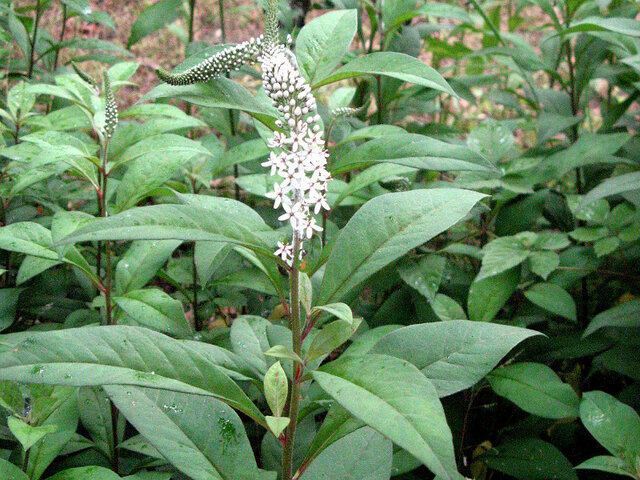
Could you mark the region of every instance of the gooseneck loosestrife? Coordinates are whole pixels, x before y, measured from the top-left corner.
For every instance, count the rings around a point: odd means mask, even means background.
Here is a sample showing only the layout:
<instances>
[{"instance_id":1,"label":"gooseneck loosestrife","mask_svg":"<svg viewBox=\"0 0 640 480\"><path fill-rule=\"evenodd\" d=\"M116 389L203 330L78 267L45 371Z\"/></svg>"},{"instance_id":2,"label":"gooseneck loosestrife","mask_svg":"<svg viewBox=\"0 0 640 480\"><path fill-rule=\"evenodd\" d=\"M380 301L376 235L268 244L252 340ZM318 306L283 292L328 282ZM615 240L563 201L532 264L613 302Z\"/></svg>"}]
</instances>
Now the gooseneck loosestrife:
<instances>
[{"instance_id":1,"label":"gooseneck loosestrife","mask_svg":"<svg viewBox=\"0 0 640 480\"><path fill-rule=\"evenodd\" d=\"M326 167L328 155L325 145L320 117L316 111L316 101L297 64L295 56L289 48L291 37L287 37L287 43L280 43L277 15L277 0L268 0L265 10L265 35L225 49L182 73L173 74L161 69L156 71L160 79L172 85L185 85L217 78L248 63L260 62L262 70L263 88L282 117L274 122L278 129L267 143L271 151L269 157L262 165L269 168L271 176L279 176L272 192L267 193L267 197L273 200L275 209L282 208L284 212L278 220L288 222L292 229L291 242L278 242L278 249L274 252L289 268L290 290L289 321L292 333L294 353L301 357L302 336L300 300L300 274L297 263L304 253L303 242L324 229L316 221L314 216L330 209L327 199L327 185L331 177ZM293 477L293 447L299 407L301 366L294 363L293 379L288 404L289 423L285 433L280 439L283 445L282 479L289 480Z\"/></svg>"}]
</instances>

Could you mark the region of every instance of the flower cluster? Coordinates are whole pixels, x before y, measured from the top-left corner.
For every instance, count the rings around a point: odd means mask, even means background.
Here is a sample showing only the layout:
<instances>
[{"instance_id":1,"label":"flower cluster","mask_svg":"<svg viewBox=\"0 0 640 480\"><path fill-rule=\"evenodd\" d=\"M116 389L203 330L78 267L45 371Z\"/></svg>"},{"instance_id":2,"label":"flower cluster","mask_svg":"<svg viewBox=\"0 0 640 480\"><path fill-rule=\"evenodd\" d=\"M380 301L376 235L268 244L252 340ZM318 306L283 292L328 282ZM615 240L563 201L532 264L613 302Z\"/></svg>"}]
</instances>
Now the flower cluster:
<instances>
[{"instance_id":1,"label":"flower cluster","mask_svg":"<svg viewBox=\"0 0 640 480\"><path fill-rule=\"evenodd\" d=\"M107 72L103 72L103 87L105 98L105 116L104 133L108 139L111 137L118 123L118 108L113 93Z\"/></svg>"},{"instance_id":2,"label":"flower cluster","mask_svg":"<svg viewBox=\"0 0 640 480\"><path fill-rule=\"evenodd\" d=\"M225 49L180 74L172 74L163 69L157 69L156 73L160 79L166 83L173 85L187 85L199 82L203 82L220 77L228 72L239 69L245 64L253 64L261 53L264 43L262 34L256 39L252 38L249 40Z\"/></svg>"},{"instance_id":3,"label":"flower cluster","mask_svg":"<svg viewBox=\"0 0 640 480\"><path fill-rule=\"evenodd\" d=\"M260 58L263 74L263 87L284 120L279 120L275 123L283 132L276 131L269 141L269 147L273 149L268 160L261 165L270 168L271 175L278 175L283 180L274 184L274 191L266 195L274 201L274 208L282 207L285 213L278 220L289 222L297 239L311 238L314 233L322 231L322 227L318 225L313 215L330 209L327 199L327 184L331 177L326 168L328 155L320 125L320 118L316 111L316 101L311 92L311 88L301 75L294 54L284 45L272 45L263 52ZM276 253L290 266L293 262L293 246L280 242Z\"/></svg>"},{"instance_id":4,"label":"flower cluster","mask_svg":"<svg viewBox=\"0 0 640 480\"><path fill-rule=\"evenodd\" d=\"M357 116L364 112L368 109L368 102L360 107L355 108L349 107L342 107L334 109L330 111L330 115L335 118L348 118Z\"/></svg>"}]
</instances>

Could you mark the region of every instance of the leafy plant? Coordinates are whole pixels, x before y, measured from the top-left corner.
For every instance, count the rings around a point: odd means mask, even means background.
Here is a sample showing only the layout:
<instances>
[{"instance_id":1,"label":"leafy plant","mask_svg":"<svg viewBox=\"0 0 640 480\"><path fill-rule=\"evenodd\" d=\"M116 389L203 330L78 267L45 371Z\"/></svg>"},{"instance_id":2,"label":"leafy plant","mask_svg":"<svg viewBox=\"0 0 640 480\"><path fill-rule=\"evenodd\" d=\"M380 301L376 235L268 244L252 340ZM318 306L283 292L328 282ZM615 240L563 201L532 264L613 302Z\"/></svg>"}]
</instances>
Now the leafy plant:
<instances>
[{"instance_id":1,"label":"leafy plant","mask_svg":"<svg viewBox=\"0 0 640 480\"><path fill-rule=\"evenodd\" d=\"M637 4L628 1L594 2L425 3L420 0L301 2L264 1L264 34L227 46L223 1L217 3L224 46L203 47L196 40L197 2L158 1L141 10L128 35L127 48L167 26L185 43L187 58L173 70L156 69L161 83L127 109L122 86L131 86L140 65L97 55L76 57L63 48L102 49L128 56L127 50L92 38L64 40L68 18L114 25L85 1L61 1L62 31L57 42L41 26L56 3L38 0L35 5L1 4L7 48L2 51L7 87L1 107L0 188L0 392L3 477L21 480L320 479L517 478L527 480L590 478L597 471L640 478L638 246L640 232L637 150L638 38ZM329 10L307 22L304 16L313 8ZM79 65L89 59L112 66Z\"/></svg>"}]
</instances>

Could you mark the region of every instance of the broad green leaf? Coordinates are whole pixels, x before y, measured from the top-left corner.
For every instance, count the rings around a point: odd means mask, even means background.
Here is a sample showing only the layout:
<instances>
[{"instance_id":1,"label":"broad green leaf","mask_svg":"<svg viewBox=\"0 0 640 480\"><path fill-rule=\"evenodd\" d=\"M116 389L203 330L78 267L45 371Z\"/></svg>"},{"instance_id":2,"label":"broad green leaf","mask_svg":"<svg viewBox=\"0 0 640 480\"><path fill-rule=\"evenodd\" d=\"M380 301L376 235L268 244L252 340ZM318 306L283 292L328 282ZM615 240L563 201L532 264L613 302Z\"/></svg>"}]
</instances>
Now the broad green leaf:
<instances>
[{"instance_id":1,"label":"broad green leaf","mask_svg":"<svg viewBox=\"0 0 640 480\"><path fill-rule=\"evenodd\" d=\"M337 440L321 452L311 463L300 477L301 480L350 480L355 479L378 480L388 480L391 472L392 458L392 443L379 433L369 427L363 427Z\"/></svg>"},{"instance_id":2,"label":"broad green leaf","mask_svg":"<svg viewBox=\"0 0 640 480\"><path fill-rule=\"evenodd\" d=\"M486 121L472 131L469 135L466 142L468 147L472 150L479 153L485 158L489 160L495 164L501 161L505 156L513 147L515 143L515 139L510 129L501 124L491 119Z\"/></svg>"},{"instance_id":3,"label":"broad green leaf","mask_svg":"<svg viewBox=\"0 0 640 480\"><path fill-rule=\"evenodd\" d=\"M115 283L116 291L121 294L144 287L155 275L164 264L181 242L176 240L168 240L164 241L135 241L120 259L116 267Z\"/></svg>"},{"instance_id":4,"label":"broad green leaf","mask_svg":"<svg viewBox=\"0 0 640 480\"><path fill-rule=\"evenodd\" d=\"M580 418L587 429L596 440L613 455L622 458L631 460L640 456L640 417L634 409L605 392L597 391L585 392L580 405Z\"/></svg>"},{"instance_id":5,"label":"broad green leaf","mask_svg":"<svg viewBox=\"0 0 640 480\"><path fill-rule=\"evenodd\" d=\"M143 38L164 27L175 20L179 17L182 4L182 0L162 0L147 7L137 18L132 27L127 43L127 48L129 48Z\"/></svg>"},{"instance_id":6,"label":"broad green leaf","mask_svg":"<svg viewBox=\"0 0 640 480\"><path fill-rule=\"evenodd\" d=\"M408 262L399 266L398 272L403 281L408 285L420 293L431 303L435 300L436 294L441 282L446 264L446 259L438 255L429 255L423 257L417 262Z\"/></svg>"},{"instance_id":7,"label":"broad green leaf","mask_svg":"<svg viewBox=\"0 0 640 480\"><path fill-rule=\"evenodd\" d=\"M600 199L614 195L622 194L630 192L634 192L640 190L640 172L633 172L607 179L599 185L587 193L582 200L582 205L585 206Z\"/></svg>"},{"instance_id":8,"label":"broad green leaf","mask_svg":"<svg viewBox=\"0 0 640 480\"><path fill-rule=\"evenodd\" d=\"M3 479L8 480L30 480L28 476L17 466L4 459L0 459L0 475Z\"/></svg>"},{"instance_id":9,"label":"broad green leaf","mask_svg":"<svg viewBox=\"0 0 640 480\"><path fill-rule=\"evenodd\" d=\"M270 151L264 140L260 138L256 139L248 140L237 145L224 152L223 156L213 160L213 167L211 172L212 176L216 176L223 172L228 168L234 165L259 159L268 156Z\"/></svg>"},{"instance_id":10,"label":"broad green leaf","mask_svg":"<svg viewBox=\"0 0 640 480\"><path fill-rule=\"evenodd\" d=\"M403 176L408 175L416 171L416 169L390 163L383 163L374 165L355 175L341 192L333 203L332 208L334 209L345 199L355 193L388 177L397 176Z\"/></svg>"},{"instance_id":11,"label":"broad green leaf","mask_svg":"<svg viewBox=\"0 0 640 480\"><path fill-rule=\"evenodd\" d=\"M279 361L276 361L267 371L264 378L264 394L271 411L276 417L280 417L282 413L286 403L288 391L288 382L287 377Z\"/></svg>"},{"instance_id":12,"label":"broad green leaf","mask_svg":"<svg viewBox=\"0 0 640 480\"><path fill-rule=\"evenodd\" d=\"M537 331L489 323L461 320L420 324L397 329L378 340L371 352L394 356L411 362L433 383L439 396L443 397L471 387L492 370L504 356L518 344L531 336L540 335Z\"/></svg>"},{"instance_id":13,"label":"broad green leaf","mask_svg":"<svg viewBox=\"0 0 640 480\"><path fill-rule=\"evenodd\" d=\"M357 11L353 9L332 11L314 19L302 28L296 39L296 55L298 64L311 84L315 83L319 79L327 77L340 63L342 58L347 51L356 33L358 20Z\"/></svg>"},{"instance_id":14,"label":"broad green leaf","mask_svg":"<svg viewBox=\"0 0 640 480\"><path fill-rule=\"evenodd\" d=\"M573 321L577 321L576 306L572 296L565 290L561 287L552 283L537 283L524 292L525 297L530 301L541 308L555 314Z\"/></svg>"},{"instance_id":15,"label":"broad green leaf","mask_svg":"<svg viewBox=\"0 0 640 480\"><path fill-rule=\"evenodd\" d=\"M469 293L467 303L467 307L470 320L488 322L492 321L508 300L516 289L520 278L520 268L512 268L497 275L474 281L469 288Z\"/></svg>"},{"instance_id":16,"label":"broad green leaf","mask_svg":"<svg viewBox=\"0 0 640 480\"><path fill-rule=\"evenodd\" d=\"M56 425L50 425L32 426L14 416L9 416L7 420L7 425L13 434L18 440L25 451L30 449L34 444L49 434L54 433L57 429Z\"/></svg>"},{"instance_id":17,"label":"broad green leaf","mask_svg":"<svg viewBox=\"0 0 640 480\"><path fill-rule=\"evenodd\" d=\"M463 146L448 143L422 135L406 133L407 134L395 134L371 140L351 150L331 166L331 171L334 175L380 163L390 163L418 169L442 171L462 170L481 171L494 171L495 167L480 155Z\"/></svg>"},{"instance_id":18,"label":"broad green leaf","mask_svg":"<svg viewBox=\"0 0 640 480\"><path fill-rule=\"evenodd\" d=\"M366 75L382 75L440 91L458 97L455 92L438 72L418 59L402 53L392 52L377 52L358 57L328 76L318 78L313 85L314 89L324 85L348 78Z\"/></svg>"},{"instance_id":19,"label":"broad green leaf","mask_svg":"<svg viewBox=\"0 0 640 480\"><path fill-rule=\"evenodd\" d=\"M278 358L286 359L295 361L302 365L304 364L304 361L294 352L289 348L282 345L276 345L264 352L264 355L271 357Z\"/></svg>"},{"instance_id":20,"label":"broad green leaf","mask_svg":"<svg viewBox=\"0 0 640 480\"><path fill-rule=\"evenodd\" d=\"M597 470L612 473L614 474L628 476L635 479L636 477L633 472L625 462L624 460L618 457L610 456L595 456L574 467L577 469L586 469Z\"/></svg>"},{"instance_id":21,"label":"broad green leaf","mask_svg":"<svg viewBox=\"0 0 640 480\"><path fill-rule=\"evenodd\" d=\"M213 275L225 260L231 249L230 245L218 242L213 242L199 241L195 242L194 259L199 281L203 286L207 284Z\"/></svg>"},{"instance_id":22,"label":"broad green leaf","mask_svg":"<svg viewBox=\"0 0 640 480\"><path fill-rule=\"evenodd\" d=\"M550 251L534 251L529 256L529 263L532 272L546 280L551 273L559 266L560 259L557 253Z\"/></svg>"},{"instance_id":23,"label":"broad green leaf","mask_svg":"<svg viewBox=\"0 0 640 480\"><path fill-rule=\"evenodd\" d=\"M133 320L133 324L145 327L180 338L188 337L194 333L187 321L181 302L174 299L162 290L155 288L130 291L120 296L113 297L114 302Z\"/></svg>"},{"instance_id":24,"label":"broad green leaf","mask_svg":"<svg viewBox=\"0 0 640 480\"><path fill-rule=\"evenodd\" d=\"M96 449L102 452L108 459L113 460L114 439L113 430L113 421L111 405L106 394L102 388L98 387L92 387L88 388L81 388L78 392L78 399L79 403L82 407L80 410L80 421L88 433Z\"/></svg>"},{"instance_id":25,"label":"broad green leaf","mask_svg":"<svg viewBox=\"0 0 640 480\"><path fill-rule=\"evenodd\" d=\"M310 373L320 386L324 390L353 415L363 421L417 458L442 479L457 479L461 478L456 468L451 432L447 424L443 409L433 386L414 366L402 360L384 355L367 355L360 357L343 357Z\"/></svg>"},{"instance_id":26,"label":"broad green leaf","mask_svg":"<svg viewBox=\"0 0 640 480\"><path fill-rule=\"evenodd\" d=\"M522 438L503 443L491 450L480 458L491 468L522 480L546 480L550 479L561 480L577 480L577 476L570 462L556 447L551 444L535 438Z\"/></svg>"},{"instance_id":27,"label":"broad green leaf","mask_svg":"<svg viewBox=\"0 0 640 480\"><path fill-rule=\"evenodd\" d=\"M343 437L365 426L363 422L353 416L339 404L334 402L329 409L320 427L309 448L305 462L308 462L333 443Z\"/></svg>"},{"instance_id":28,"label":"broad green leaf","mask_svg":"<svg viewBox=\"0 0 640 480\"><path fill-rule=\"evenodd\" d=\"M263 352L268 349L269 345L266 330L271 323L260 316L238 316L234 321L230 330L230 342L235 353L242 357L245 362L261 377L267 372L267 361Z\"/></svg>"},{"instance_id":29,"label":"broad green leaf","mask_svg":"<svg viewBox=\"0 0 640 480\"><path fill-rule=\"evenodd\" d=\"M559 178L578 167L599 163L613 162L618 163L623 161L612 156L629 141L630 137L628 133L602 134L595 134L585 133L580 135L579 139L567 149L561 150L555 153L545 160L540 168L548 171L551 178Z\"/></svg>"},{"instance_id":30,"label":"broad green leaf","mask_svg":"<svg viewBox=\"0 0 640 480\"><path fill-rule=\"evenodd\" d=\"M329 257L318 296L317 304L324 304L339 300L381 268L460 221L483 196L476 192L454 189L435 189L386 194L375 198L364 205L350 220L341 232Z\"/></svg>"},{"instance_id":31,"label":"broad green leaf","mask_svg":"<svg viewBox=\"0 0 640 480\"><path fill-rule=\"evenodd\" d=\"M250 480L259 478L254 456L242 422L236 413L225 404L211 397L147 388L143 388L120 385L110 385L104 388L114 403L131 424L176 468L194 480L209 480L213 479L230 480L241 478Z\"/></svg>"},{"instance_id":32,"label":"broad green leaf","mask_svg":"<svg viewBox=\"0 0 640 480\"><path fill-rule=\"evenodd\" d=\"M314 337L305 357L305 361L309 362L329 353L343 344L352 336L360 325L362 319L356 319L351 322L347 322L342 320L338 320L325 325Z\"/></svg>"},{"instance_id":33,"label":"broad green leaf","mask_svg":"<svg viewBox=\"0 0 640 480\"><path fill-rule=\"evenodd\" d=\"M494 370L488 377L489 382L495 392L513 402L525 411L544 418L560 419L565 418L573 418L578 416L579 397L568 383L563 383L556 373L544 364L525 362L510 365Z\"/></svg>"},{"instance_id":34,"label":"broad green leaf","mask_svg":"<svg viewBox=\"0 0 640 480\"><path fill-rule=\"evenodd\" d=\"M205 355L199 353L182 342L145 328L125 326L74 328L56 331L33 333L11 350L0 356L0 379L26 383L78 386L125 385L135 385L216 397L263 423L263 416L237 385L216 365Z\"/></svg>"},{"instance_id":35,"label":"broad green leaf","mask_svg":"<svg viewBox=\"0 0 640 480\"><path fill-rule=\"evenodd\" d=\"M636 299L623 303L598 314L591 321L583 333L583 338L602 328L609 327L640 327L640 300Z\"/></svg>"},{"instance_id":36,"label":"broad green leaf","mask_svg":"<svg viewBox=\"0 0 640 480\"><path fill-rule=\"evenodd\" d=\"M85 227L79 229L62 240L62 244L101 240L153 240L212 241L239 244L272 256L271 244L275 244L276 237L265 224L259 231L254 224L247 226L244 218L239 218L230 214L236 209L234 200L223 199L228 208L227 212L219 211L215 212L195 205L158 205L134 208L105 218L100 218Z\"/></svg>"},{"instance_id":37,"label":"broad green leaf","mask_svg":"<svg viewBox=\"0 0 640 480\"><path fill-rule=\"evenodd\" d=\"M478 281L496 275L519 265L529 257L530 251L529 249L518 236L509 236L505 237L500 237L488 243L483 249L483 254L481 270L474 281Z\"/></svg>"},{"instance_id":38,"label":"broad green leaf","mask_svg":"<svg viewBox=\"0 0 640 480\"><path fill-rule=\"evenodd\" d=\"M24 405L25 403L21 392L17 384L11 382L3 381L0 384L0 405L12 413L20 415L23 414Z\"/></svg>"},{"instance_id":39,"label":"broad green leaf","mask_svg":"<svg viewBox=\"0 0 640 480\"><path fill-rule=\"evenodd\" d=\"M236 109L244 111L254 116L263 122L270 121L277 117L277 112L266 99L254 98L245 88L226 78L219 78L210 82L184 86L174 86L163 84L156 86L141 101L151 101L163 98L177 98L199 106L207 107Z\"/></svg>"}]
</instances>

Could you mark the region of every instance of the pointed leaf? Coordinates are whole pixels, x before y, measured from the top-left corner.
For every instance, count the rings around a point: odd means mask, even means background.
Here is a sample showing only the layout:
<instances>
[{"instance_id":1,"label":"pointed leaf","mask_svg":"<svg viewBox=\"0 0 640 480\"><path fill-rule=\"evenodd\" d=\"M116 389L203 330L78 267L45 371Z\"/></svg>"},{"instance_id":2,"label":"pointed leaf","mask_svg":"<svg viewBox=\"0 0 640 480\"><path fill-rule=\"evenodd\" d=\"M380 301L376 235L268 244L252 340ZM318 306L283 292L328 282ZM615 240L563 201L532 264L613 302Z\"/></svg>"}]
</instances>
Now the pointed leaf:
<instances>
[{"instance_id":1,"label":"pointed leaf","mask_svg":"<svg viewBox=\"0 0 640 480\"><path fill-rule=\"evenodd\" d=\"M475 192L455 189L435 189L433 190L420 190L382 195L366 203L350 220L341 232L327 262L317 301L320 305L339 300L378 270L400 257L413 248L424 243L461 220L484 195Z\"/></svg>"}]
</instances>

